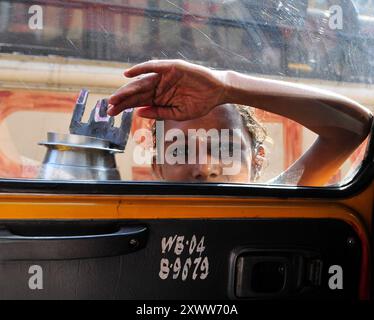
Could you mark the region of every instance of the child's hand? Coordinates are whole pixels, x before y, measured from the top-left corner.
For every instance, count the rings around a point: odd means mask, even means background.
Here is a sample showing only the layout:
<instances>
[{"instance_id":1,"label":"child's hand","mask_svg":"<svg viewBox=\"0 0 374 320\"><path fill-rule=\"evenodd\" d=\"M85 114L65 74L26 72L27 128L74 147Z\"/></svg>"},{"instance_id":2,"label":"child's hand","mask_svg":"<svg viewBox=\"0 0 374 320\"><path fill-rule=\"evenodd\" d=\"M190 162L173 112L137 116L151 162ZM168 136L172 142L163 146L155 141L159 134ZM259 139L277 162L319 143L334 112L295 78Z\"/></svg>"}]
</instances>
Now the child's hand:
<instances>
[{"instance_id":1,"label":"child's hand","mask_svg":"<svg viewBox=\"0 0 374 320\"><path fill-rule=\"evenodd\" d=\"M125 71L124 75L129 78L138 77L134 81L120 88L110 97L109 101L110 107L107 115L114 116L126 109L142 107L138 110L138 115L146 118L170 120L188 120L200 117L206 114L216 106L221 104L226 103L225 81L226 71L217 71L180 60L155 60L136 65Z\"/></svg>"}]
</instances>

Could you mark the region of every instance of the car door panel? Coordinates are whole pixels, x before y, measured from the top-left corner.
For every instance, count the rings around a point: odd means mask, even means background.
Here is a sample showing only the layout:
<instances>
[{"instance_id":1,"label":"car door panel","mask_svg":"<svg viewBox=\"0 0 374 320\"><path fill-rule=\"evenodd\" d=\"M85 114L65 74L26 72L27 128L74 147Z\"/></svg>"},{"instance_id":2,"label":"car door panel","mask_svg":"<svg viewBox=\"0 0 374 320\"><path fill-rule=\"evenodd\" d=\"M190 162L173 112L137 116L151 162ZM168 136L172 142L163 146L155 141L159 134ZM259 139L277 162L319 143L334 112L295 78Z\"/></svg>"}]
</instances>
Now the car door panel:
<instances>
[{"instance_id":1,"label":"car door panel","mask_svg":"<svg viewBox=\"0 0 374 320\"><path fill-rule=\"evenodd\" d=\"M242 218L240 219L164 219L93 222L89 221L39 222L39 230L47 230L49 237L53 232L61 234L65 230L83 230L91 230L105 225L117 228L140 226L145 226L148 234L144 244L130 252L111 257L79 259L67 259L63 242L53 244L55 248L54 253L58 253L61 248L61 257L56 256L49 260L34 258L28 253L27 259L16 261L0 257L0 281L1 285L0 298L5 299L17 298L26 299L228 299L285 298L353 298L360 295L363 242L359 235L349 223L338 219ZM329 288L329 268L336 265L341 266L344 273L344 290L333 290ZM34 265L40 266L43 271L43 290L33 290L28 287L30 277L29 268ZM27 227L28 221L2 221L1 226L6 229L20 232ZM248 275L239 275L238 260L244 257L250 265L243 269ZM0 253L9 245L6 239L0 239ZM248 283L253 283L250 277L258 279L254 289L248 287ZM313 265L321 270L312 272ZM273 268L283 268L280 274ZM39 247L40 252L44 250L45 244ZM278 285L273 285L269 279L273 279ZM315 279L310 281L313 272ZM102 250L99 244L96 250Z\"/></svg>"}]
</instances>

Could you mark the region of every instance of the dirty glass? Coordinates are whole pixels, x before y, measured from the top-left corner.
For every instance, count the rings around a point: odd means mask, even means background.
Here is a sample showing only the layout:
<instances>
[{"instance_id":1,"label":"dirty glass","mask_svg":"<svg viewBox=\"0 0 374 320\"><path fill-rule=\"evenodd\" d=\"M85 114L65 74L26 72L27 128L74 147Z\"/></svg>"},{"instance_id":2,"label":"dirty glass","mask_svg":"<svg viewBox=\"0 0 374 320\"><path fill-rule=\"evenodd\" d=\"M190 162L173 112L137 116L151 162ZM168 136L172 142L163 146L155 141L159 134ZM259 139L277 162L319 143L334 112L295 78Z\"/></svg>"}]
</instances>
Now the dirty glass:
<instances>
[{"instance_id":1,"label":"dirty glass","mask_svg":"<svg viewBox=\"0 0 374 320\"><path fill-rule=\"evenodd\" d=\"M228 126L227 143L222 143L223 135L202 133L207 149L207 160L217 158L215 162L188 163L188 155L192 152L184 138L178 139L179 130L166 143L159 132L175 129L171 123L160 121L156 124L133 113L131 124L125 122L130 136L118 136L127 144L125 149L106 141L100 125L85 131L79 126L87 123L93 109L92 120L106 123L108 118L103 110L95 108L97 102L110 96L116 89L129 82L122 74L125 69L138 63L153 59L180 59L219 70L233 70L243 74L309 85L344 95L373 111L374 101L374 0L176 0L36 1L0 1L0 179L11 179L150 181L223 182L298 185L305 168L299 165L283 174L318 141L318 135L294 120L256 108L242 108L240 115L245 124L238 132ZM322 185L341 185L350 180L362 163L368 139L363 135L349 153L344 155L344 162ZM86 108L81 121L72 132L70 125L77 98L83 87L90 91L85 98ZM242 149L233 163L223 163L220 154L226 153L230 161L237 146ZM250 131L251 143L244 146L240 139L246 129ZM111 120L118 129L121 124L121 115ZM204 130L196 122L191 128ZM165 160L161 163L154 162L158 156ZM239 112L236 107L229 112ZM89 130L91 137L85 135Z\"/></svg>"}]
</instances>

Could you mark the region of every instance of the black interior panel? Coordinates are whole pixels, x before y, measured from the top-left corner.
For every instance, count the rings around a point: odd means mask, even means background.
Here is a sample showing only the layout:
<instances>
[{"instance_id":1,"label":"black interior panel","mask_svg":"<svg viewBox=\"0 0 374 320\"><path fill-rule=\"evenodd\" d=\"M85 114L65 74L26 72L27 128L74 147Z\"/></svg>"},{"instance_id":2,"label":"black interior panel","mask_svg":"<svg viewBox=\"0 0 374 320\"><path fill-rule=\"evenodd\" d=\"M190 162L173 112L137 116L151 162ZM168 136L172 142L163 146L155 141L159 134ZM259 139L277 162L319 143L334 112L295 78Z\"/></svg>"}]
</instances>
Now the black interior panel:
<instances>
[{"instance_id":1,"label":"black interior panel","mask_svg":"<svg viewBox=\"0 0 374 320\"><path fill-rule=\"evenodd\" d=\"M17 261L2 257L2 252L9 251L9 242L0 239L0 299L158 299L199 299L316 298L320 299L357 298L361 263L361 242L351 226L342 221L330 219L201 219L192 220L180 219L174 220L159 220L87 222L62 222L50 221L38 222L6 221L0 222L0 227L30 238L44 236L72 236L86 233L94 236L127 227L146 226L147 234L144 245L127 253L116 256L81 259L67 259L63 256L40 260L31 256ZM33 265L40 265L43 271L43 290L32 290L28 287L29 269ZM342 266L344 289L333 290L329 288L329 268L334 265ZM56 246L55 254L61 242L57 241L52 244ZM43 245L39 245L39 250L44 251ZM114 245L124 245L119 242Z\"/></svg>"}]
</instances>

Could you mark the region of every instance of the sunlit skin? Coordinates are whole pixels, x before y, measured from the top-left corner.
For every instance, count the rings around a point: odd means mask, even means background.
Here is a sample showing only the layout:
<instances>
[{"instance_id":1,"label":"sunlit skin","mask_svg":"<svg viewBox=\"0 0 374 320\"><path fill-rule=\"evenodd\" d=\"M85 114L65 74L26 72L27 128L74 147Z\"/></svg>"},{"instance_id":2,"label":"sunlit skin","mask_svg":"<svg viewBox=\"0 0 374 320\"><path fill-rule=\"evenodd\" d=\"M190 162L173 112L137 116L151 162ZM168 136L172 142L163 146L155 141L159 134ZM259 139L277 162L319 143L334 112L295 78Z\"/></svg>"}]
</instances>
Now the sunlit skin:
<instances>
[{"instance_id":1,"label":"sunlit skin","mask_svg":"<svg viewBox=\"0 0 374 320\"><path fill-rule=\"evenodd\" d=\"M243 121L240 115L233 105L221 105L212 110L209 114L194 120L179 121L167 120L164 123L165 132L171 129L181 129L187 138L189 129L203 129L207 131L211 129L240 129L242 133L240 139L241 143L240 148L241 152L240 167L240 171L234 175L223 174L223 169L225 165L218 159L218 163L211 163L211 153L208 147L208 154L207 163L188 164L157 164L153 161L153 170L157 179L161 179L166 181L181 182L222 182L245 183L249 183L251 179L251 172L252 154L251 149L252 143L250 135L248 131L244 126ZM173 142L165 142L165 150ZM197 158L199 154L199 150L197 147Z\"/></svg>"},{"instance_id":2,"label":"sunlit skin","mask_svg":"<svg viewBox=\"0 0 374 320\"><path fill-rule=\"evenodd\" d=\"M320 186L325 185L357 147L362 143L369 134L373 117L371 112L356 102L343 96L334 93L303 85L250 76L231 71L221 71L215 70L180 60L155 60L136 65L125 71L125 76L135 80L119 89L109 98L110 107L107 114L114 116L129 108L137 108L139 116L147 118L179 121L196 119L205 116L212 110L222 104L233 103L255 107L294 120L318 135L317 139L305 153L280 176L285 181L295 172L300 172L300 177L296 180L296 185L313 186ZM216 117L223 117L218 113ZM194 121L189 124L195 126Z\"/></svg>"}]
</instances>

